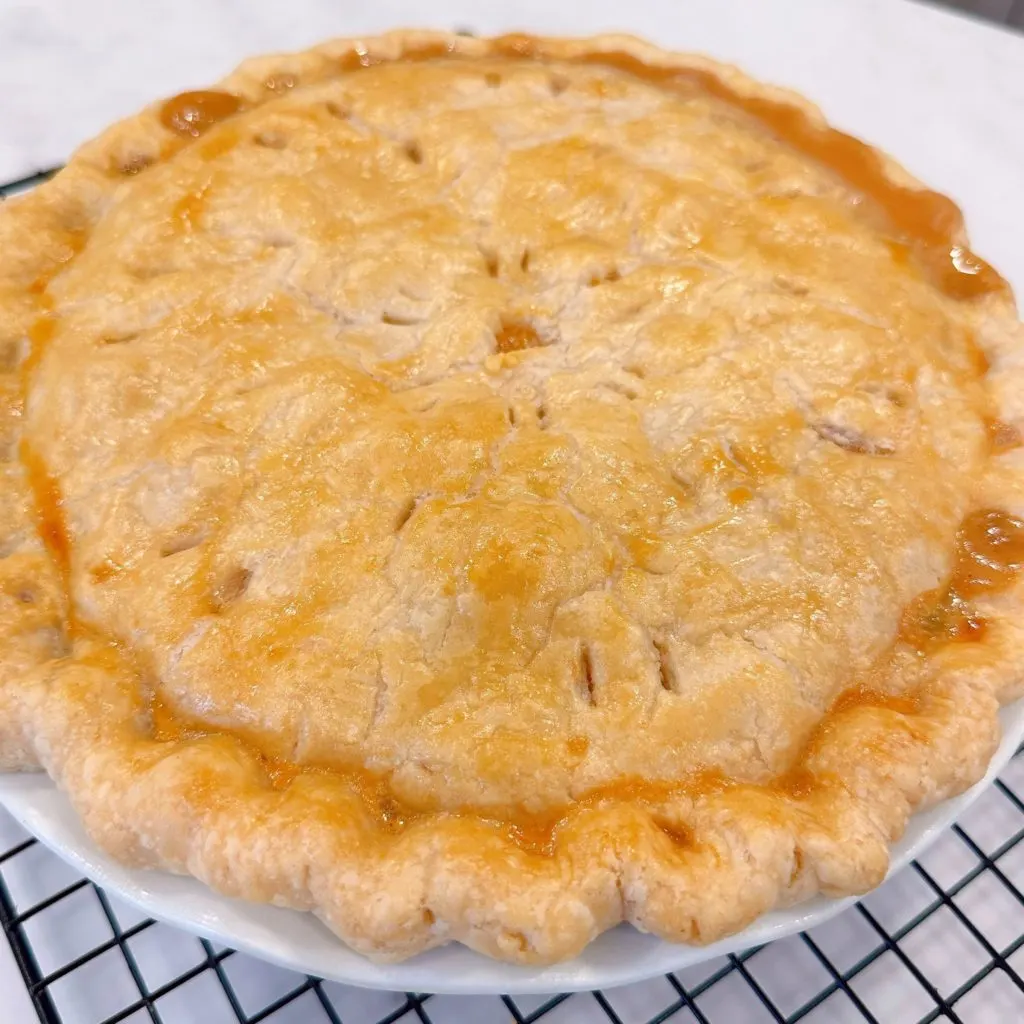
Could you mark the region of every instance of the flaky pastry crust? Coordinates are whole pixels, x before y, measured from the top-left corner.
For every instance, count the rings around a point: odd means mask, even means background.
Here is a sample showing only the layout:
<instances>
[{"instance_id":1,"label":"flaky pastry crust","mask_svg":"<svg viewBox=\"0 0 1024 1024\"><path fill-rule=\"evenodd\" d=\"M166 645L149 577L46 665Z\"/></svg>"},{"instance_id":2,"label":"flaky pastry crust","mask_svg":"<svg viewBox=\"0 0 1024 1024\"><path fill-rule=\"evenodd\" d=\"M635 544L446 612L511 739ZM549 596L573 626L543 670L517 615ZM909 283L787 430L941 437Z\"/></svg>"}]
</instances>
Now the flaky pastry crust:
<instances>
[{"instance_id":1,"label":"flaky pastry crust","mask_svg":"<svg viewBox=\"0 0 1024 1024\"><path fill-rule=\"evenodd\" d=\"M0 472L0 765L44 769L65 789L97 843L124 862L192 874L226 894L314 911L352 948L393 960L452 940L522 964L564 960L621 920L674 941L708 942L810 894L861 893L880 881L908 815L977 781L998 741L997 706L1020 693L1021 589L1014 580L972 596L960 643L920 640L937 618L913 610L955 572L967 520L979 508L1023 515L1024 337L1007 289L954 295L843 178L759 123L756 103L782 104L824 131L815 108L726 67L615 35L583 40L487 40L407 31L247 62L217 88L241 103L209 126L158 104L87 144L54 180L0 209ZM959 273L992 274L970 254L950 204ZM680 72L679 84L633 75L621 57ZM892 187L918 186L882 157ZM707 91L712 80L752 106Z\"/></svg>"}]
</instances>

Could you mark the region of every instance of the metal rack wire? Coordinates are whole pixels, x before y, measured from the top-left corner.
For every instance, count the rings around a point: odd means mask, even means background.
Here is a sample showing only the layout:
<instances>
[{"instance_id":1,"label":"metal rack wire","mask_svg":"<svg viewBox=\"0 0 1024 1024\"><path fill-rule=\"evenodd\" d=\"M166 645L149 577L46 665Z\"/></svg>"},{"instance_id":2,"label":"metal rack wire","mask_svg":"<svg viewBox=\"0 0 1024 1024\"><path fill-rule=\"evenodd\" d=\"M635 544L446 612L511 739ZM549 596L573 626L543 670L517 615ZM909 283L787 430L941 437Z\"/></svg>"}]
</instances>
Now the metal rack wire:
<instances>
[{"instance_id":1,"label":"metal rack wire","mask_svg":"<svg viewBox=\"0 0 1024 1024\"><path fill-rule=\"evenodd\" d=\"M541 997L449 997L415 993L370 993L281 970L150 920L80 877L0 811L0 923L42 1024L115 1024L119 1022L273 1024L450 1024L467 1021L560 1024L758 1024L762 1022L821 1024L924 1024L941 1019L968 1024L999 1024L1024 1017L1024 747L994 787L922 857L857 906L813 931L644 983L610 991ZM946 5L1024 29L1024 0L938 0ZM0 187L0 197L33 186L48 172Z\"/></svg>"},{"instance_id":2,"label":"metal rack wire","mask_svg":"<svg viewBox=\"0 0 1024 1024\"><path fill-rule=\"evenodd\" d=\"M0 921L42 1024L116 1024L123 1021L180 1024L196 1020L242 1024L270 1021L280 1024L392 1024L453 1024L457 1021L511 1021L517 1024L624 1024L772 1022L819 1024L924 1024L941 1019L966 1024L994 1024L1024 1019L1024 757L1020 751L995 785L923 857L856 906L810 932L643 983L609 991L545 997L452 997L413 993L370 993L275 968L150 920L80 877L0 812Z\"/></svg>"}]
</instances>

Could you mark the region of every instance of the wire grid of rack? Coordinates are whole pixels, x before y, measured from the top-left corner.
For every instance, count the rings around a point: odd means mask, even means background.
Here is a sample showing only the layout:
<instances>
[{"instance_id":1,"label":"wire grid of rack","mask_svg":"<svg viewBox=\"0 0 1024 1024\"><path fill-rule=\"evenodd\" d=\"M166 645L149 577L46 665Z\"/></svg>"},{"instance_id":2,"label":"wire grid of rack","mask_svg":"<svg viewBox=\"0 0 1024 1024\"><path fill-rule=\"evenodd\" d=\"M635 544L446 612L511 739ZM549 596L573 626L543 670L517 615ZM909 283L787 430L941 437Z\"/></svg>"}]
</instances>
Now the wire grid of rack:
<instances>
[{"instance_id":1,"label":"wire grid of rack","mask_svg":"<svg viewBox=\"0 0 1024 1024\"><path fill-rule=\"evenodd\" d=\"M1020 751L999 779L927 853L857 905L809 932L639 984L602 992L523 997L461 997L360 990L283 970L152 920L82 878L0 811L0 919L40 1019L45 1024L112 1024L123 1021L169 1024L255 1024L258 1020L280 1024L455 1024L463 1022L533 1024L753 1024L802 1021L808 1024L911 1024L945 1019L964 1024L996 1024L1024 1020L1024 757Z\"/></svg>"},{"instance_id":2,"label":"wire grid of rack","mask_svg":"<svg viewBox=\"0 0 1024 1024\"><path fill-rule=\"evenodd\" d=\"M927 853L859 904L809 932L646 982L604 992L524 997L455 997L359 990L273 967L149 919L76 874L0 810L0 921L39 1018L45 1024L113 1024L117 1022L273 1024L452 1024L470 1021L558 1024L752 1024L802 1021L811 1024L907 1024L945 1019L966 1024L995 1024L1024 1019L1024 757L1020 751L994 786ZM944 4L1024 29L1024 0L946 0ZM44 174L0 187L0 197L36 184Z\"/></svg>"}]
</instances>

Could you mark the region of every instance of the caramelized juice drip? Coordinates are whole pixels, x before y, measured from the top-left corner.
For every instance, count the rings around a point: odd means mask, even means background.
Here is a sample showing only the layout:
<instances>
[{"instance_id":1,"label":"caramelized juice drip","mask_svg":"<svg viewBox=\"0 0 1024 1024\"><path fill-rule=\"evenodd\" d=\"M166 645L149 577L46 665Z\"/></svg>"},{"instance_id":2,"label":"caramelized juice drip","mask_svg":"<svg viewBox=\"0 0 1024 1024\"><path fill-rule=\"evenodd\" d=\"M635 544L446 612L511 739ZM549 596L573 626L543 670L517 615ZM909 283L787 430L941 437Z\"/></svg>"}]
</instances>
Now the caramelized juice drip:
<instances>
[{"instance_id":1,"label":"caramelized juice drip","mask_svg":"<svg viewBox=\"0 0 1024 1024\"><path fill-rule=\"evenodd\" d=\"M59 485L36 448L23 436L19 446L19 458L33 497L33 509L39 537L58 571L65 599L68 634L74 633L76 627L74 611L69 589L70 571L70 543ZM27 291L33 298L39 314L26 331L30 348L20 367L21 407L25 408L32 376L44 357L57 330L58 322L49 288L50 282L85 246L87 235L80 230L67 230L53 254L50 267L28 286Z\"/></svg>"},{"instance_id":2,"label":"caramelized juice drip","mask_svg":"<svg viewBox=\"0 0 1024 1024\"><path fill-rule=\"evenodd\" d=\"M34 447L24 438L20 443L19 457L33 494L38 534L59 572L65 594L68 594L70 567L70 542L63 510L63 500L57 481L50 473L44 461ZM69 620L72 610L69 598L68 609Z\"/></svg>"},{"instance_id":3,"label":"caramelized juice drip","mask_svg":"<svg viewBox=\"0 0 1024 1024\"><path fill-rule=\"evenodd\" d=\"M829 715L837 715L861 707L883 708L905 714L915 714L919 709L919 699L913 695L897 695L885 693L867 686L855 686L844 691L835 700L829 710Z\"/></svg>"},{"instance_id":4,"label":"caramelized juice drip","mask_svg":"<svg viewBox=\"0 0 1024 1024\"><path fill-rule=\"evenodd\" d=\"M393 795L386 778L358 768L343 768L329 769L313 765L300 764L264 753L245 731L222 726L214 727L174 709L158 694L154 694L149 704L152 727L152 738L159 743L176 743L218 736L231 736L255 756L275 789L285 789L302 775L325 775L344 778L364 801L371 816L380 828L392 832L399 831L420 816L419 812L402 805Z\"/></svg>"},{"instance_id":5,"label":"caramelized juice drip","mask_svg":"<svg viewBox=\"0 0 1024 1024\"><path fill-rule=\"evenodd\" d=\"M28 332L29 350L21 367L23 387L27 387L28 381L34 371L41 361L45 352L56 332L57 320L50 312L43 312L30 326Z\"/></svg>"},{"instance_id":6,"label":"caramelized juice drip","mask_svg":"<svg viewBox=\"0 0 1024 1024\"><path fill-rule=\"evenodd\" d=\"M820 784L820 778L800 763L778 776L772 783L772 788L785 795L797 799L805 799L813 794Z\"/></svg>"},{"instance_id":7,"label":"caramelized juice drip","mask_svg":"<svg viewBox=\"0 0 1024 1024\"><path fill-rule=\"evenodd\" d=\"M238 96L218 90L201 90L181 93L167 100L161 108L159 118L164 127L185 138L198 138L220 122L234 115L241 109L242 103Z\"/></svg>"},{"instance_id":8,"label":"caramelized juice drip","mask_svg":"<svg viewBox=\"0 0 1024 1024\"><path fill-rule=\"evenodd\" d=\"M496 823L499 830L507 839L519 848L527 852L542 856L551 856L554 851L558 831L565 822L567 816L564 810L558 810L545 815L524 815L516 820L502 821Z\"/></svg>"},{"instance_id":9,"label":"caramelized juice drip","mask_svg":"<svg viewBox=\"0 0 1024 1024\"><path fill-rule=\"evenodd\" d=\"M171 212L171 220L175 230L189 233L199 228L206 205L211 183L207 182L199 188L186 194L173 205Z\"/></svg>"},{"instance_id":10,"label":"caramelized juice drip","mask_svg":"<svg viewBox=\"0 0 1024 1024\"><path fill-rule=\"evenodd\" d=\"M703 477L722 489L729 504L738 509L755 499L758 487L771 477L782 472L782 468L765 446L755 443L723 445L717 442L706 441L701 443L702 450L701 465Z\"/></svg>"},{"instance_id":11,"label":"caramelized juice drip","mask_svg":"<svg viewBox=\"0 0 1024 1024\"><path fill-rule=\"evenodd\" d=\"M286 788L298 776L309 769L282 759L270 757L259 751L257 747L244 738L223 727L211 727L173 709L158 695L153 695L149 707L151 716L153 740L163 743L176 743L220 735L233 735L255 755L266 772L274 788Z\"/></svg>"},{"instance_id":12,"label":"caramelized juice drip","mask_svg":"<svg viewBox=\"0 0 1024 1024\"><path fill-rule=\"evenodd\" d=\"M568 739L566 744L569 755L574 758L581 759L586 756L590 746L589 740L586 736L580 735L571 735Z\"/></svg>"},{"instance_id":13,"label":"caramelized juice drip","mask_svg":"<svg viewBox=\"0 0 1024 1024\"><path fill-rule=\"evenodd\" d=\"M343 54L338 60L338 67L344 73L385 63L386 58L376 54L371 53L364 47L357 45L351 50ZM398 60L415 60L430 59L453 54L453 48L439 44L427 44L405 51Z\"/></svg>"},{"instance_id":14,"label":"caramelized juice drip","mask_svg":"<svg viewBox=\"0 0 1024 1024\"><path fill-rule=\"evenodd\" d=\"M115 578L123 572L124 567L109 558L105 558L100 562L90 567L88 571L91 579L95 584L102 584L110 580Z\"/></svg>"},{"instance_id":15,"label":"caramelized juice drip","mask_svg":"<svg viewBox=\"0 0 1024 1024\"><path fill-rule=\"evenodd\" d=\"M1002 590L1014 583L1024 565L1024 522L1002 510L987 510L974 513L963 522L958 538L957 559L953 587L965 598Z\"/></svg>"},{"instance_id":16,"label":"caramelized juice drip","mask_svg":"<svg viewBox=\"0 0 1024 1024\"><path fill-rule=\"evenodd\" d=\"M951 587L935 589L918 596L908 606L901 621L900 638L919 651L925 651L943 642L956 642L979 641L984 638L986 627L985 621L978 615L973 606Z\"/></svg>"},{"instance_id":17,"label":"caramelized juice drip","mask_svg":"<svg viewBox=\"0 0 1024 1024\"><path fill-rule=\"evenodd\" d=\"M996 418L989 418L985 424L992 452L997 454L1012 450L1021 446L1024 442L1018 428L1012 424Z\"/></svg>"},{"instance_id":18,"label":"caramelized juice drip","mask_svg":"<svg viewBox=\"0 0 1024 1024\"><path fill-rule=\"evenodd\" d=\"M390 833L398 833L422 817L422 813L404 804L393 795L389 782L385 777L372 775L369 771L349 772L350 778L379 828Z\"/></svg>"},{"instance_id":19,"label":"caramelized juice drip","mask_svg":"<svg viewBox=\"0 0 1024 1024\"><path fill-rule=\"evenodd\" d=\"M554 852L559 830L565 825L571 814L580 809L596 809L606 806L620 804L645 806L649 810L654 810L682 796L694 798L721 791L732 784L720 771L703 768L686 779L675 782L659 782L640 779L623 779L596 788L575 800L570 807L562 807L539 813L511 813L506 819L493 821L504 835L522 850L544 856L551 856ZM689 837L684 826L659 822L657 826L678 844L685 844Z\"/></svg>"},{"instance_id":20,"label":"caramelized juice drip","mask_svg":"<svg viewBox=\"0 0 1024 1024\"><path fill-rule=\"evenodd\" d=\"M163 699L155 695L151 701L150 710L152 722L153 738L158 742L176 742L187 739L196 738L205 734L202 730L190 730L184 717L172 711Z\"/></svg>"},{"instance_id":21,"label":"caramelized juice drip","mask_svg":"<svg viewBox=\"0 0 1024 1024\"><path fill-rule=\"evenodd\" d=\"M1002 591L1015 582L1024 566L1024 522L1002 510L980 510L969 515L962 523L957 535L953 572L944 586L921 595L911 602L903 615L900 638L920 651L925 651L941 643L981 640L987 626L973 606L972 599L982 595Z\"/></svg>"},{"instance_id":22,"label":"caramelized juice drip","mask_svg":"<svg viewBox=\"0 0 1024 1024\"><path fill-rule=\"evenodd\" d=\"M527 322L518 320L503 321L499 331L495 334L496 345L499 352L504 353L519 351L543 345L542 340L533 326Z\"/></svg>"}]
</instances>

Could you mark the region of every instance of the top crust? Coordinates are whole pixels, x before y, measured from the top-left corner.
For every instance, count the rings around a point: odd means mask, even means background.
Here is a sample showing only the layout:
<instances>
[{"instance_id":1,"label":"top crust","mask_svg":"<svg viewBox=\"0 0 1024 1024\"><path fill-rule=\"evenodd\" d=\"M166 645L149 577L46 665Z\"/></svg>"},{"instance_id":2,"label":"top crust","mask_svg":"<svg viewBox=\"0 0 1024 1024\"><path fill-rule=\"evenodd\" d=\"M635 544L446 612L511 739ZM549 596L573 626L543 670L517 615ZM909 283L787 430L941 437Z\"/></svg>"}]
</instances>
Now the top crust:
<instances>
[{"instance_id":1,"label":"top crust","mask_svg":"<svg viewBox=\"0 0 1024 1024\"><path fill-rule=\"evenodd\" d=\"M669 89L581 55L625 53L654 66L711 71L739 96L783 100L823 125L813 107L704 59L669 54L628 37L525 41L542 59L511 60L509 43L409 31L248 62L218 87L242 98L242 110L185 145L154 106L86 145L53 181L0 209L0 764L44 768L65 788L96 841L124 861L191 873L229 894L315 911L354 949L393 960L454 939L497 958L538 964L566 958L622 919L675 941L713 941L778 904L876 885L910 813L979 779L997 741L997 705L1019 694L1020 586L976 602L987 626L983 641L915 650L900 638L904 608L950 575L959 523L978 507L1024 513L1020 448L993 453L988 427L1022 428L1022 328L1005 292L961 302L942 292L834 173L775 138L749 114L695 88ZM390 62L431 45L459 58ZM886 159L893 184L915 184Z\"/></svg>"}]
</instances>

